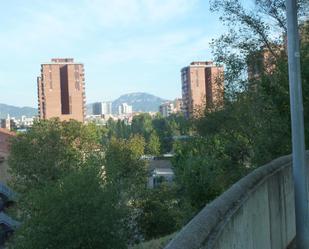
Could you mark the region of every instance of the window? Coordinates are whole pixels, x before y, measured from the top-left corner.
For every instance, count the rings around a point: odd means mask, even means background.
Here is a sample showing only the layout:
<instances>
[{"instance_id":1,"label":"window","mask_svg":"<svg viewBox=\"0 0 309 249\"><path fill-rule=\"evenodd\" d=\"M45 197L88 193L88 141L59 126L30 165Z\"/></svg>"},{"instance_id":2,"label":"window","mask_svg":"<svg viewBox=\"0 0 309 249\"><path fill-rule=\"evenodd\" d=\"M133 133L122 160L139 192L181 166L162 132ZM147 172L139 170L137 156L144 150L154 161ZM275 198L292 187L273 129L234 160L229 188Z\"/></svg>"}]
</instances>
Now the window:
<instances>
[{"instance_id":1,"label":"window","mask_svg":"<svg viewBox=\"0 0 309 249\"><path fill-rule=\"evenodd\" d=\"M50 88L49 86L50 90L53 89L52 74L52 67L53 66L49 65L49 84Z\"/></svg>"},{"instance_id":2,"label":"window","mask_svg":"<svg viewBox=\"0 0 309 249\"><path fill-rule=\"evenodd\" d=\"M80 83L77 79L75 82L75 89L79 91L80 89Z\"/></svg>"},{"instance_id":3,"label":"window","mask_svg":"<svg viewBox=\"0 0 309 249\"><path fill-rule=\"evenodd\" d=\"M72 98L73 97L69 96L69 114L72 114Z\"/></svg>"}]
</instances>

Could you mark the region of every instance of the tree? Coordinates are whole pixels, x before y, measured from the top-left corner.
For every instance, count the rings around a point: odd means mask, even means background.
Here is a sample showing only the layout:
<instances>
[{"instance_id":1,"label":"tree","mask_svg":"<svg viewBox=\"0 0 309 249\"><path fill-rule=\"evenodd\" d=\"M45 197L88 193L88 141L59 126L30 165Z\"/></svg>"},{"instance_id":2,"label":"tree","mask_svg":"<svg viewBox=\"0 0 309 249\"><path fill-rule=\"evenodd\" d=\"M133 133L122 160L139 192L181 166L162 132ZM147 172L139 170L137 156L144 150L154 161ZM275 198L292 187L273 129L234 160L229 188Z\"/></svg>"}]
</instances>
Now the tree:
<instances>
[{"instance_id":1,"label":"tree","mask_svg":"<svg viewBox=\"0 0 309 249\"><path fill-rule=\"evenodd\" d=\"M164 118L159 115L154 118L152 122L153 126L153 128L158 136L161 144L160 149L161 152L166 153L170 152L172 150L173 138L174 136L185 135L189 135L191 126L190 122L184 118L185 117L181 114L174 114L166 118Z\"/></svg>"},{"instance_id":2,"label":"tree","mask_svg":"<svg viewBox=\"0 0 309 249\"><path fill-rule=\"evenodd\" d=\"M228 0L219 1L213 0L211 5L213 10L221 13L221 19L229 29L228 33L223 35L212 43L215 60L225 65L225 107L228 118L217 124L220 128L227 127L236 130L248 138L252 147L251 159L252 166L260 165L274 158L291 152L289 94L286 48L286 9L284 0L254 0L254 7L250 8L244 7L239 0L234 1ZM301 20L308 17L309 1L299 1L299 15ZM302 63L302 70L304 95L307 96L307 80L305 63ZM251 77L249 71L259 63L258 76ZM309 102L305 96L304 101L305 114ZM302 50L301 60L304 61L306 57L306 52ZM216 113L212 115L206 112L205 115L215 117ZM303 41L302 47L303 49L308 42ZM309 129L305 129L307 134ZM274 33L281 34L276 36Z\"/></svg>"},{"instance_id":3,"label":"tree","mask_svg":"<svg viewBox=\"0 0 309 249\"><path fill-rule=\"evenodd\" d=\"M250 148L247 139L240 134L220 133L211 136L196 138L189 141L176 143L174 147L175 157L173 160L173 164L176 178L175 181L181 189L183 195L188 201L195 211L200 210L207 203L211 201L219 195L233 183L245 175L248 171L246 164L249 156Z\"/></svg>"},{"instance_id":4,"label":"tree","mask_svg":"<svg viewBox=\"0 0 309 249\"><path fill-rule=\"evenodd\" d=\"M119 186L118 187L119 191L124 192L129 192L135 194L142 188L145 186L147 174L146 163L145 161L141 160L142 155L144 155L145 146L145 142L144 138L138 135L134 135L128 140L124 139L120 139L112 138L110 142L107 147L105 154L105 160L104 167L107 181Z\"/></svg>"},{"instance_id":5,"label":"tree","mask_svg":"<svg viewBox=\"0 0 309 249\"><path fill-rule=\"evenodd\" d=\"M285 6L283 0L278 1L272 0L268 1L260 0L255 1L255 9L243 6L239 0L213 0L211 5L213 10L221 13L221 19L230 31L212 42L212 46L216 62L225 66L225 95L223 107L216 109L206 109L202 117L193 121L196 129L196 137L190 141L176 144L174 150L176 154L173 165L175 169L176 181L182 189L189 201L197 210L216 197L232 184L253 169L274 158L291 152L289 100L289 89L287 67L287 59L285 51ZM308 70L305 65L308 59L308 40L302 39L302 48L301 53L305 118L308 113ZM300 14L308 16L308 12L302 11L308 7L308 1L300 1ZM256 75L250 75L250 71L256 63L260 64ZM279 36L272 35L275 30L283 35ZM306 127L306 137L309 137L309 129Z\"/></svg>"},{"instance_id":6,"label":"tree","mask_svg":"<svg viewBox=\"0 0 309 249\"><path fill-rule=\"evenodd\" d=\"M152 122L152 118L148 113L144 113L133 117L132 123L131 125L132 129L132 133L140 135L144 137L147 142L153 129Z\"/></svg>"},{"instance_id":7,"label":"tree","mask_svg":"<svg viewBox=\"0 0 309 249\"><path fill-rule=\"evenodd\" d=\"M153 189L148 189L144 191L143 198L135 205L141 210L141 214L138 218L138 224L143 235L145 240L148 240L171 234L181 228L185 221L187 221L186 211L186 206L184 206L182 201L177 192L177 188L173 185L163 184L158 187Z\"/></svg>"},{"instance_id":8,"label":"tree","mask_svg":"<svg viewBox=\"0 0 309 249\"><path fill-rule=\"evenodd\" d=\"M71 172L83 166L84 163L88 156L101 149L100 142L102 134L100 130L93 124L85 125L76 121L62 122L56 119L51 120L44 120L36 122L26 133L22 133L12 139L11 148L11 153L9 159L9 164L12 176L12 181L14 185L14 189L20 193L26 192L30 189L40 187L57 180Z\"/></svg>"},{"instance_id":9,"label":"tree","mask_svg":"<svg viewBox=\"0 0 309 249\"><path fill-rule=\"evenodd\" d=\"M124 120L120 120L114 121L114 120L110 118L107 122L106 127L108 131L107 136L108 139L110 139L113 137L125 139L129 138L131 134L131 128L130 126L126 124ZM105 141L104 141L105 143L107 142Z\"/></svg>"},{"instance_id":10,"label":"tree","mask_svg":"<svg viewBox=\"0 0 309 249\"><path fill-rule=\"evenodd\" d=\"M84 168L74 172L57 181L44 186L43 188L33 190L28 195L28 211L24 213L23 222L21 227L14 236L9 248L18 249L30 248L34 249L49 248L61 248L65 249L78 248L100 248L104 249L123 248L127 248L128 238L128 214L126 205L120 201L116 185L107 184L101 177L101 164L92 159L87 164Z\"/></svg>"},{"instance_id":11,"label":"tree","mask_svg":"<svg viewBox=\"0 0 309 249\"><path fill-rule=\"evenodd\" d=\"M155 132L152 132L150 136L149 141L147 144L146 149L146 153L151 154L149 155L154 155L156 156L160 154L160 144L161 146L159 138Z\"/></svg>"}]
</instances>

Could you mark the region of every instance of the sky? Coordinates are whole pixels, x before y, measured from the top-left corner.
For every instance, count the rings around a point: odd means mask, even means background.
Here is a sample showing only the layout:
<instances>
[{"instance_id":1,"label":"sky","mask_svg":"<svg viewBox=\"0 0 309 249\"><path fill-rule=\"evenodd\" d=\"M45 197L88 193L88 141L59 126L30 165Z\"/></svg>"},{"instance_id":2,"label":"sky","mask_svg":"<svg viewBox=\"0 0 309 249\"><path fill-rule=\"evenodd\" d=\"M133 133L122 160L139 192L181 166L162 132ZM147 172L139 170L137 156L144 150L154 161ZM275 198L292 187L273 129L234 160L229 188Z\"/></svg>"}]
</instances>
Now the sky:
<instances>
[{"instance_id":1,"label":"sky","mask_svg":"<svg viewBox=\"0 0 309 249\"><path fill-rule=\"evenodd\" d=\"M224 32L224 26L220 23L218 15L209 11L209 0L55 0L51 1L35 0L17 0L1 1L0 28L0 47L1 51L0 68L0 103L10 104L20 106L37 106L37 94L36 77L40 75L40 63L49 62L51 58L64 57L74 58L76 62L84 63L86 83L86 98L88 103L99 101L108 101L113 100L124 94L134 92L147 92L166 99L173 99L181 96L181 85L180 72L181 68L196 60L212 60L209 42Z\"/></svg>"}]
</instances>

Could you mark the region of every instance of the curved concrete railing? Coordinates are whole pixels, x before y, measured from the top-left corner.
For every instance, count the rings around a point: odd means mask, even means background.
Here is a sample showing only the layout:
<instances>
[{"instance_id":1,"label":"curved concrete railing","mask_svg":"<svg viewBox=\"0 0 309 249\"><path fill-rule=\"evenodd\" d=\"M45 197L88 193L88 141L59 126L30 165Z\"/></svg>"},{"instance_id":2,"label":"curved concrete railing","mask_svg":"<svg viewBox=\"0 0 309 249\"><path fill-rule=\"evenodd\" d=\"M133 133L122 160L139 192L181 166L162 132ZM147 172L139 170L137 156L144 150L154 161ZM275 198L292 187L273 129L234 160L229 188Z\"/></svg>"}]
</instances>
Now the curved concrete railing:
<instances>
[{"instance_id":1,"label":"curved concrete railing","mask_svg":"<svg viewBox=\"0 0 309 249\"><path fill-rule=\"evenodd\" d=\"M264 166L257 169L236 183L229 189L207 206L188 223L165 248L166 249L257 249L283 249L287 247L295 236L294 192L292 170L292 160L291 156L285 156L277 159Z\"/></svg>"}]
</instances>

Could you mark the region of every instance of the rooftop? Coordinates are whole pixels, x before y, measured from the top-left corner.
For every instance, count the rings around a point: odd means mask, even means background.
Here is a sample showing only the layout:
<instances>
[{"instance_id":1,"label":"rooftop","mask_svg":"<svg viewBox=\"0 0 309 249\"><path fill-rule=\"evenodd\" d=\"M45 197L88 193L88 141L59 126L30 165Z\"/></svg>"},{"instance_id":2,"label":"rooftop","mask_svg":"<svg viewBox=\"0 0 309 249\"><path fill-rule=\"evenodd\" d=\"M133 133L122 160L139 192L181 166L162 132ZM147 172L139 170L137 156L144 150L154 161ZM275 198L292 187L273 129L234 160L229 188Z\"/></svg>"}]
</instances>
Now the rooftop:
<instances>
[{"instance_id":1,"label":"rooftop","mask_svg":"<svg viewBox=\"0 0 309 249\"><path fill-rule=\"evenodd\" d=\"M52 62L42 63L42 65L57 64L81 64L83 63L74 62L74 59L72 58L52 58L51 61Z\"/></svg>"}]
</instances>

